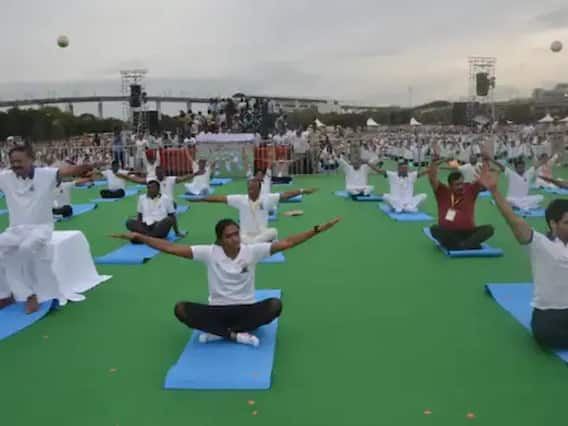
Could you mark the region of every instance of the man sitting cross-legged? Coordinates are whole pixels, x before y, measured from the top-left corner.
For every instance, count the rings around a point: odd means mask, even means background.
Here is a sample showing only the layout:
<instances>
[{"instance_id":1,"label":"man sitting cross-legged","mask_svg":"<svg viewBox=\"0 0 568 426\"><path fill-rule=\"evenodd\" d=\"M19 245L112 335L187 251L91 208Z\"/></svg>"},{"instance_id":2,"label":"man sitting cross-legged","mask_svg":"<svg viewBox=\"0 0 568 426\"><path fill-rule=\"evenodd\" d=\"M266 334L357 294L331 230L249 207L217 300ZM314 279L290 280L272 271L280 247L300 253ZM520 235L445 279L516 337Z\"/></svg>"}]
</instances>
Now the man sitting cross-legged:
<instances>
[{"instance_id":1,"label":"man sitting cross-legged","mask_svg":"<svg viewBox=\"0 0 568 426\"><path fill-rule=\"evenodd\" d=\"M140 196L138 201L137 218L128 220L126 226L129 231L135 232L157 238L166 238L175 221L175 210L173 202L170 198L160 193L160 186L158 181L154 180L147 183L147 193Z\"/></svg>"}]
</instances>

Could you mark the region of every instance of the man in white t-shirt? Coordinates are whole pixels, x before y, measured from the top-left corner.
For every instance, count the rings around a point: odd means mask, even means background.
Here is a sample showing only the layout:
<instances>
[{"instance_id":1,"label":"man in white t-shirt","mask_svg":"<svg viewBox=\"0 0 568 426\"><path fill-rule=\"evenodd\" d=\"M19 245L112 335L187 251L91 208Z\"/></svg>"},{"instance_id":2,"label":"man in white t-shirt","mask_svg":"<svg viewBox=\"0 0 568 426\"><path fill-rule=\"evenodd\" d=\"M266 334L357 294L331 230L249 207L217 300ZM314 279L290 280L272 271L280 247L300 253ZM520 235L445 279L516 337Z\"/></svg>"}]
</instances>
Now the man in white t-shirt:
<instances>
[{"instance_id":1,"label":"man in white t-shirt","mask_svg":"<svg viewBox=\"0 0 568 426\"><path fill-rule=\"evenodd\" d=\"M166 238L173 226L175 221L175 207L172 199L160 193L160 183L156 180L151 180L147 185L147 193L140 196L138 200L137 213L137 219L128 219L126 226L129 231L135 232L157 238Z\"/></svg>"},{"instance_id":2,"label":"man in white t-shirt","mask_svg":"<svg viewBox=\"0 0 568 426\"><path fill-rule=\"evenodd\" d=\"M186 193L198 196L202 195L206 195L210 193L210 181L212 172L215 168L216 160L209 163L206 159L201 159L197 162L194 161L192 169L194 174L192 183L185 183Z\"/></svg>"},{"instance_id":3,"label":"man in white t-shirt","mask_svg":"<svg viewBox=\"0 0 568 426\"><path fill-rule=\"evenodd\" d=\"M363 195L368 196L373 192L374 186L368 185L368 176L371 170L368 164L364 164L358 159L354 160L353 164L349 164L342 156L338 161L340 167L343 171L345 175L345 188L347 192L353 196Z\"/></svg>"},{"instance_id":4,"label":"man in white t-shirt","mask_svg":"<svg viewBox=\"0 0 568 426\"><path fill-rule=\"evenodd\" d=\"M556 186L554 184L541 178L543 176L549 178L553 178L553 167L559 157L555 154L550 158L547 153L542 152L538 157L539 164L536 170L536 179L535 183L537 187L542 188L553 188Z\"/></svg>"},{"instance_id":5,"label":"man in white t-shirt","mask_svg":"<svg viewBox=\"0 0 568 426\"><path fill-rule=\"evenodd\" d=\"M34 167L32 150L25 146L19 146L10 150L9 157L12 169L0 172L0 190L5 194L9 215L9 226L0 236L0 268L5 270L7 283L0 284L0 305L4 305L14 300L26 300L26 313L34 313L39 307L38 292L55 297L60 296L57 290L57 282L52 269L53 250L50 246L54 225L52 209L54 201L55 188L62 177L81 176L93 169L88 165L53 168Z\"/></svg>"},{"instance_id":6,"label":"man in white t-shirt","mask_svg":"<svg viewBox=\"0 0 568 426\"><path fill-rule=\"evenodd\" d=\"M255 297L255 276L256 264L263 259L276 253L290 249L329 229L339 222L341 218L337 218L324 224L315 226L307 231L274 243L245 244L241 242L239 225L231 219L224 219L218 222L215 228L216 240L215 244L190 246L177 244L135 233L117 235L113 237L146 244L160 251L187 259L191 259L202 262L207 266L207 272L209 292L209 303L177 302L174 311L177 318L189 327L204 332L198 337L201 343L224 339L256 347L260 345L260 340L252 333L260 327L271 322L280 316L282 309L281 300L274 298L258 301Z\"/></svg>"},{"instance_id":7,"label":"man in white t-shirt","mask_svg":"<svg viewBox=\"0 0 568 426\"><path fill-rule=\"evenodd\" d=\"M155 171L156 176L155 179L151 179L147 177L142 177L130 175L120 175L118 176L130 182L142 185L147 183L152 180L155 180L160 183L160 194L166 196L173 201L174 208L178 207L175 201L175 184L186 182L194 177L193 172L183 176L166 176L164 168L162 166L158 166ZM176 214L174 216L174 222L173 227L174 231L178 237L183 237L185 234L179 230Z\"/></svg>"},{"instance_id":8,"label":"man in white t-shirt","mask_svg":"<svg viewBox=\"0 0 568 426\"><path fill-rule=\"evenodd\" d=\"M535 181L536 171L534 166L526 170L526 165L523 158L519 158L514 161L515 170L504 166L496 162L493 163L498 166L504 172L508 179L508 189L506 198L509 203L514 207L521 210L529 210L539 208L544 198L542 195L529 195L531 184Z\"/></svg>"},{"instance_id":9,"label":"man in white t-shirt","mask_svg":"<svg viewBox=\"0 0 568 426\"><path fill-rule=\"evenodd\" d=\"M499 209L519 243L527 247L532 270L534 284L532 326L533 334L537 342L544 346L556 349L568 349L568 200L564 199L553 200L546 209L546 220L550 232L546 235L533 230L529 224L513 212L508 202L497 189L497 177L485 168L480 179L481 183L491 191Z\"/></svg>"},{"instance_id":10,"label":"man in white t-shirt","mask_svg":"<svg viewBox=\"0 0 568 426\"><path fill-rule=\"evenodd\" d=\"M468 163L460 165L457 161L449 161L449 168L442 168L442 169L459 171L463 176L464 183L474 183L476 180L482 166L482 163L478 162L478 155L471 155Z\"/></svg>"},{"instance_id":11,"label":"man in white t-shirt","mask_svg":"<svg viewBox=\"0 0 568 426\"><path fill-rule=\"evenodd\" d=\"M261 181L254 178L248 181L248 195L211 196L195 201L199 202L225 203L239 210L239 219L241 226L241 239L247 244L263 242L270 242L277 239L278 233L276 229L268 227L269 212L275 209L280 201L288 199L303 194L312 194L316 189L304 189L286 192L281 194L273 193L261 195Z\"/></svg>"},{"instance_id":12,"label":"man in white t-shirt","mask_svg":"<svg viewBox=\"0 0 568 426\"><path fill-rule=\"evenodd\" d=\"M111 168L100 172L100 176L104 177L107 182L107 188L100 191L101 197L107 199L118 198L122 198L125 196L126 182L122 176L126 175L128 171L119 169L119 165L118 161L112 161Z\"/></svg>"},{"instance_id":13,"label":"man in white t-shirt","mask_svg":"<svg viewBox=\"0 0 568 426\"><path fill-rule=\"evenodd\" d=\"M411 213L416 213L427 198L427 194L420 194L414 195L414 186L417 180L428 173L428 169L419 172L415 171L409 172L408 162L403 160L399 162L398 168L397 172L389 171L384 171L380 169L375 169L376 172L384 176L388 179L390 189L388 194L384 194L384 199L396 213L400 213L404 212Z\"/></svg>"}]
</instances>

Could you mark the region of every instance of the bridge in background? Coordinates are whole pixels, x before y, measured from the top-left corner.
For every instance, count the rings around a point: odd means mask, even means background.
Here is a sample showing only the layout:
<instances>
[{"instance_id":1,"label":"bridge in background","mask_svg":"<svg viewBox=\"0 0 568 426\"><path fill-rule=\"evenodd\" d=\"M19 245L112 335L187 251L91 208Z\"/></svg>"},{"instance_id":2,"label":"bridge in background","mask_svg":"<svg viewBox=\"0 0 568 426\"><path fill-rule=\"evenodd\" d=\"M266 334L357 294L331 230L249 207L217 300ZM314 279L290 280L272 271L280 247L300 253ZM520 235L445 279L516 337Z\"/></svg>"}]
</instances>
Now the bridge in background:
<instances>
[{"instance_id":1,"label":"bridge in background","mask_svg":"<svg viewBox=\"0 0 568 426\"><path fill-rule=\"evenodd\" d=\"M80 103L94 103L98 105L98 114L99 118L103 118L104 114L103 104L114 102L125 103L129 101L128 96L117 95L105 96L98 96L72 96L24 99L8 100L0 100L0 108L6 108L32 106L42 106L60 104L67 105L68 111L73 112L73 105ZM333 102L324 99L291 97L276 97L247 95L248 98L272 99L285 110L302 109L313 107L317 108L328 105ZM161 115L161 107L163 103L171 103L184 104L186 107L186 112L192 110L192 104L208 104L211 98L203 98L180 96L147 96L148 102L154 102L159 115Z\"/></svg>"}]
</instances>

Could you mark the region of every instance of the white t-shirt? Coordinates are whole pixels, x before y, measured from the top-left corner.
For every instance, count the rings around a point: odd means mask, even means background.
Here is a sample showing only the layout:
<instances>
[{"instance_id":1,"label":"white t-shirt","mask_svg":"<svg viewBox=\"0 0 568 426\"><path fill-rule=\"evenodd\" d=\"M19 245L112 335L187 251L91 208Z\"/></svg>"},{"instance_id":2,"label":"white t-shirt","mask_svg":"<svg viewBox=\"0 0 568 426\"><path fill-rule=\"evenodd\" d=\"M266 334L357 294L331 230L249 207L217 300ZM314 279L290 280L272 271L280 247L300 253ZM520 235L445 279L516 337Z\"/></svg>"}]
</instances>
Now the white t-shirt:
<instances>
[{"instance_id":1,"label":"white t-shirt","mask_svg":"<svg viewBox=\"0 0 568 426\"><path fill-rule=\"evenodd\" d=\"M509 184L508 188L507 197L516 198L520 198L528 196L530 189L530 185L534 178L535 174L535 168L531 167L530 169L526 170L523 176L520 175L515 171L507 167L505 173L509 180Z\"/></svg>"},{"instance_id":2,"label":"white t-shirt","mask_svg":"<svg viewBox=\"0 0 568 426\"><path fill-rule=\"evenodd\" d=\"M138 202L137 212L142 215L142 220L146 225L151 225L164 219L170 214L174 214L175 211L172 199L165 195L161 195L152 199L145 194L144 194L139 197Z\"/></svg>"},{"instance_id":3,"label":"white t-shirt","mask_svg":"<svg viewBox=\"0 0 568 426\"><path fill-rule=\"evenodd\" d=\"M54 192L58 182L58 168L35 168L33 179L24 179L18 178L12 170L7 170L0 172L0 189L5 195L9 213L10 227L25 225L48 225L53 227L53 217L52 210L54 202Z\"/></svg>"},{"instance_id":4,"label":"white t-shirt","mask_svg":"<svg viewBox=\"0 0 568 426\"><path fill-rule=\"evenodd\" d=\"M75 186L75 182L62 182L55 188L54 192L55 196L54 197L54 207L58 208L65 206L71 206L71 189Z\"/></svg>"},{"instance_id":5,"label":"white t-shirt","mask_svg":"<svg viewBox=\"0 0 568 426\"><path fill-rule=\"evenodd\" d=\"M160 192L161 194L166 196L172 200L174 200L175 196L174 192L176 183L177 182L176 177L172 176L166 176L162 181L158 181L160 182Z\"/></svg>"},{"instance_id":6,"label":"white t-shirt","mask_svg":"<svg viewBox=\"0 0 568 426\"><path fill-rule=\"evenodd\" d=\"M194 194L199 194L209 189L210 187L210 179L212 171L210 167L206 165L204 174L198 175L193 177L192 182L186 185L186 189L190 192ZM197 172L199 169L198 163L194 162L193 166L193 170Z\"/></svg>"},{"instance_id":7,"label":"white t-shirt","mask_svg":"<svg viewBox=\"0 0 568 426\"><path fill-rule=\"evenodd\" d=\"M458 167L458 169L462 174L464 178L464 183L472 183L476 180L478 175L479 175L481 165L480 164L476 164L475 166L470 163L468 163Z\"/></svg>"},{"instance_id":8,"label":"white t-shirt","mask_svg":"<svg viewBox=\"0 0 568 426\"><path fill-rule=\"evenodd\" d=\"M234 259L227 257L221 246L215 245L199 245L191 247L194 260L204 262L207 267L209 294L209 305L227 305L250 304L255 303L255 276L256 264L264 258L270 256L271 243L261 243L252 245L241 244L238 256Z\"/></svg>"},{"instance_id":9,"label":"white t-shirt","mask_svg":"<svg viewBox=\"0 0 568 426\"><path fill-rule=\"evenodd\" d=\"M302 136L298 137L297 135L294 135L292 139L292 144L294 151L295 154L305 154L309 148L309 145L306 139Z\"/></svg>"},{"instance_id":10,"label":"white t-shirt","mask_svg":"<svg viewBox=\"0 0 568 426\"><path fill-rule=\"evenodd\" d=\"M532 306L538 309L568 309L568 246L563 243L560 239L550 240L547 236L533 230L532 241L527 245L531 262L534 284L534 292Z\"/></svg>"},{"instance_id":11,"label":"white t-shirt","mask_svg":"<svg viewBox=\"0 0 568 426\"><path fill-rule=\"evenodd\" d=\"M109 169L102 172L101 174L106 178L108 187L109 190L114 191L121 189L125 190L126 186L126 181L123 179L115 175L113 171ZM128 172L124 170L119 170L118 173L126 175Z\"/></svg>"},{"instance_id":12,"label":"white t-shirt","mask_svg":"<svg viewBox=\"0 0 568 426\"><path fill-rule=\"evenodd\" d=\"M227 196L227 204L239 210L239 219L242 234L255 235L268 227L269 212L275 209L280 199L280 194L277 193L273 194L261 194L258 199L254 202L250 200L248 195L231 195Z\"/></svg>"},{"instance_id":13,"label":"white t-shirt","mask_svg":"<svg viewBox=\"0 0 568 426\"><path fill-rule=\"evenodd\" d=\"M359 188L362 187L366 187L368 184L368 175L371 169L365 164L361 165L359 169L355 170L352 166L342 159L340 159L339 162L345 174L345 182L346 188L353 187Z\"/></svg>"},{"instance_id":14,"label":"white t-shirt","mask_svg":"<svg viewBox=\"0 0 568 426\"><path fill-rule=\"evenodd\" d=\"M402 200L409 200L413 197L414 193L414 185L418 177L418 173L414 171L413 172L409 172L407 177L400 177L397 172L387 171L387 177L389 182L390 190L390 195L398 198Z\"/></svg>"}]
</instances>

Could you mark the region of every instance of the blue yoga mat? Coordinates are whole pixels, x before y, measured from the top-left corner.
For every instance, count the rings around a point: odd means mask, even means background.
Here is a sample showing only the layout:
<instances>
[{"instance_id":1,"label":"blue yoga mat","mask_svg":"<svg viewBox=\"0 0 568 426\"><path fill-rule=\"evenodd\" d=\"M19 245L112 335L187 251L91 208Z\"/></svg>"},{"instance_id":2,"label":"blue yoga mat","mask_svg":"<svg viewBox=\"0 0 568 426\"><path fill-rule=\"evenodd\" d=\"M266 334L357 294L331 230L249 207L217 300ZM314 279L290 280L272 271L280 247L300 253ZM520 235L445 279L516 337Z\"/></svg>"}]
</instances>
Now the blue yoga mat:
<instances>
[{"instance_id":1,"label":"blue yoga mat","mask_svg":"<svg viewBox=\"0 0 568 426\"><path fill-rule=\"evenodd\" d=\"M206 195L195 195L186 193L179 196L180 199L183 199L188 201L192 201L201 200L206 197L215 193L215 188L210 188L209 193Z\"/></svg>"},{"instance_id":2,"label":"blue yoga mat","mask_svg":"<svg viewBox=\"0 0 568 426\"><path fill-rule=\"evenodd\" d=\"M352 199L355 201L362 202L376 202L383 201L383 197L379 195L373 194L368 195L370 196L357 196L353 199L353 197L346 191L336 191L334 194L339 197L347 199Z\"/></svg>"},{"instance_id":3,"label":"blue yoga mat","mask_svg":"<svg viewBox=\"0 0 568 426\"><path fill-rule=\"evenodd\" d=\"M198 339L201 332L194 331L189 342L175 365L168 371L165 381L164 388L169 390L178 389L209 390L266 390L270 388L276 342L278 318L271 323L256 330L254 334L260 339L259 348L227 341L220 341L208 343L200 343ZM256 297L259 302L268 298L281 298L281 290L256 290Z\"/></svg>"},{"instance_id":4,"label":"blue yoga mat","mask_svg":"<svg viewBox=\"0 0 568 426\"><path fill-rule=\"evenodd\" d=\"M185 213L189 211L190 210L190 206L184 205L178 205L176 208L176 213L177 215Z\"/></svg>"},{"instance_id":5,"label":"blue yoga mat","mask_svg":"<svg viewBox=\"0 0 568 426\"><path fill-rule=\"evenodd\" d=\"M562 195L568 195L568 189L560 188L544 188L544 192L553 194Z\"/></svg>"},{"instance_id":6,"label":"blue yoga mat","mask_svg":"<svg viewBox=\"0 0 568 426\"><path fill-rule=\"evenodd\" d=\"M289 186L293 185L293 180L289 181L291 182L285 183L275 183L273 180L271 183L272 186Z\"/></svg>"},{"instance_id":7,"label":"blue yoga mat","mask_svg":"<svg viewBox=\"0 0 568 426\"><path fill-rule=\"evenodd\" d=\"M97 203L110 203L117 202L124 199L125 198L138 194L138 189L132 188L125 190L125 196L122 198L118 198L108 199L98 198L90 201Z\"/></svg>"},{"instance_id":8,"label":"blue yoga mat","mask_svg":"<svg viewBox=\"0 0 568 426\"><path fill-rule=\"evenodd\" d=\"M213 186L222 186L230 183L234 180L231 178L214 178L210 180L210 184Z\"/></svg>"},{"instance_id":9,"label":"blue yoga mat","mask_svg":"<svg viewBox=\"0 0 568 426\"><path fill-rule=\"evenodd\" d=\"M531 333L531 326L532 310L531 303L533 292L533 283L512 283L510 284L486 284L486 291L493 297L498 304L510 314L526 329ZM568 350L559 350L553 352L565 362L568 362Z\"/></svg>"},{"instance_id":10,"label":"blue yoga mat","mask_svg":"<svg viewBox=\"0 0 568 426\"><path fill-rule=\"evenodd\" d=\"M303 195L298 195L296 196L285 200L283 199L279 202L284 203L300 203L303 199Z\"/></svg>"},{"instance_id":11,"label":"blue yoga mat","mask_svg":"<svg viewBox=\"0 0 568 426\"><path fill-rule=\"evenodd\" d=\"M386 213L390 217L396 221L403 222L417 222L430 221L434 219L431 216L423 212L411 213L397 213L392 210L390 206L385 203L379 203L379 209Z\"/></svg>"},{"instance_id":12,"label":"blue yoga mat","mask_svg":"<svg viewBox=\"0 0 568 426\"><path fill-rule=\"evenodd\" d=\"M277 220L277 210L275 210L269 213L268 221L272 222Z\"/></svg>"},{"instance_id":13,"label":"blue yoga mat","mask_svg":"<svg viewBox=\"0 0 568 426\"><path fill-rule=\"evenodd\" d=\"M5 196L3 192L0 192L0 199L3 199Z\"/></svg>"},{"instance_id":14,"label":"blue yoga mat","mask_svg":"<svg viewBox=\"0 0 568 426\"><path fill-rule=\"evenodd\" d=\"M527 210L523 210L513 207L513 210L516 215L526 218L544 218L545 216L545 209L543 208ZM495 201L493 200L490 202L494 205L496 205Z\"/></svg>"},{"instance_id":15,"label":"blue yoga mat","mask_svg":"<svg viewBox=\"0 0 568 426\"><path fill-rule=\"evenodd\" d=\"M445 248L431 235L430 228L424 228L423 230L425 235L439 247L442 252L448 256L456 258L459 257L461 258L466 257L499 257L503 255L503 251L500 249L494 248L486 244L482 244L482 248L477 250L448 250Z\"/></svg>"},{"instance_id":16,"label":"blue yoga mat","mask_svg":"<svg viewBox=\"0 0 568 426\"><path fill-rule=\"evenodd\" d=\"M49 311L53 309L57 306L57 301L52 300L41 303L39 310L32 314L26 314L25 309L26 303L16 303L0 310L0 340L7 338L30 326L47 315Z\"/></svg>"},{"instance_id":17,"label":"blue yoga mat","mask_svg":"<svg viewBox=\"0 0 568 426\"><path fill-rule=\"evenodd\" d=\"M86 204L75 204L71 207L73 207L73 215L69 217L65 218L63 216L57 215L54 216L54 220L57 222L64 221L66 221L94 210L97 208L97 204L93 203L90 203Z\"/></svg>"},{"instance_id":18,"label":"blue yoga mat","mask_svg":"<svg viewBox=\"0 0 568 426\"><path fill-rule=\"evenodd\" d=\"M4 209L0 209L0 216L4 215L8 213L8 210Z\"/></svg>"},{"instance_id":19,"label":"blue yoga mat","mask_svg":"<svg viewBox=\"0 0 568 426\"><path fill-rule=\"evenodd\" d=\"M483 198L490 198L491 196L491 192L489 191L483 191L479 193L478 197Z\"/></svg>"},{"instance_id":20,"label":"blue yoga mat","mask_svg":"<svg viewBox=\"0 0 568 426\"><path fill-rule=\"evenodd\" d=\"M278 252L269 257L263 259L260 263L268 263L266 264L275 263L284 263L285 261L285 257L283 253L284 252Z\"/></svg>"},{"instance_id":21,"label":"blue yoga mat","mask_svg":"<svg viewBox=\"0 0 568 426\"><path fill-rule=\"evenodd\" d=\"M103 187L107 185L107 181L105 180L97 180L91 183L78 186L76 186L73 188L80 189L90 189L94 187Z\"/></svg>"},{"instance_id":22,"label":"blue yoga mat","mask_svg":"<svg viewBox=\"0 0 568 426\"><path fill-rule=\"evenodd\" d=\"M106 255L101 257L95 258L95 263L101 265L136 265L143 264L157 255L159 251L144 244L135 244L129 243ZM172 242L180 239L171 231L167 239Z\"/></svg>"}]
</instances>

